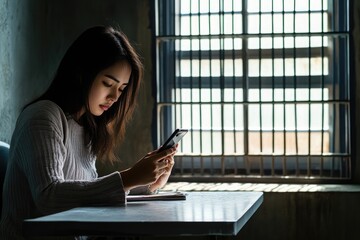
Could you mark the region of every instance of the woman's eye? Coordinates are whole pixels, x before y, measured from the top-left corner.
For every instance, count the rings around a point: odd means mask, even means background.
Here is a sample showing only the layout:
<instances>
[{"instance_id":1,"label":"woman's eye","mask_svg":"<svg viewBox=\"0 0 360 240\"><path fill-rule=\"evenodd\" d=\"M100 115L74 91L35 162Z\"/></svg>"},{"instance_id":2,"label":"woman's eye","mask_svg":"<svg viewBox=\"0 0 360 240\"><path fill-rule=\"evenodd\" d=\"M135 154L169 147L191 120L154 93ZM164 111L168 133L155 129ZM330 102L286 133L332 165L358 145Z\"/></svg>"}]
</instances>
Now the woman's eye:
<instances>
[{"instance_id":1,"label":"woman's eye","mask_svg":"<svg viewBox=\"0 0 360 240\"><path fill-rule=\"evenodd\" d=\"M113 86L112 85L104 81L103 82L104 86L109 87Z\"/></svg>"}]
</instances>

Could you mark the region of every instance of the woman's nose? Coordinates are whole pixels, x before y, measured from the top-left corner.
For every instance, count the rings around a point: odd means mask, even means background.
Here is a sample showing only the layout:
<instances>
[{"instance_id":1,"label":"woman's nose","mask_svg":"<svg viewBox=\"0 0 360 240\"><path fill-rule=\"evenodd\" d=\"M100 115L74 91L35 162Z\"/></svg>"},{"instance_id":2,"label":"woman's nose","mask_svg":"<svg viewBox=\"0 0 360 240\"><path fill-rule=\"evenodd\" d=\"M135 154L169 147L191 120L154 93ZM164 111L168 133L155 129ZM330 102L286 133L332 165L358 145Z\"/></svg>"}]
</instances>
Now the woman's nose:
<instances>
[{"instance_id":1,"label":"woman's nose","mask_svg":"<svg viewBox=\"0 0 360 240\"><path fill-rule=\"evenodd\" d=\"M108 98L115 102L117 101L121 94L121 92L117 90L114 90L110 92L108 96Z\"/></svg>"}]
</instances>

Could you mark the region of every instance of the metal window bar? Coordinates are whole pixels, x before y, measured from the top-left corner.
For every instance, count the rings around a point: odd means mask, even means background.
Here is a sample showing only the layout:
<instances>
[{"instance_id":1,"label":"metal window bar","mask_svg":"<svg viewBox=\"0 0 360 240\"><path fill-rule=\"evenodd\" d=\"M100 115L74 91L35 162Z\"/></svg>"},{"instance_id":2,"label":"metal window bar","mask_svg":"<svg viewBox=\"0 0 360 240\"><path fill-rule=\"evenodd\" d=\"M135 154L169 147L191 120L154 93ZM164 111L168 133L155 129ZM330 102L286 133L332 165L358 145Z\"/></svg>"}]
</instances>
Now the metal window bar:
<instances>
[{"instance_id":1,"label":"metal window bar","mask_svg":"<svg viewBox=\"0 0 360 240\"><path fill-rule=\"evenodd\" d=\"M285 62L285 58L284 56L282 60L283 65L282 72L282 88L284 89L282 98L285 99L286 99L285 90L286 84L285 80L286 77L285 72L286 74ZM284 149L287 149L286 138L286 111L284 111L283 118L284 125L283 132L283 137ZM282 159L282 167L283 175L287 176L287 163L285 153L284 156ZM286 32L285 31L285 17L286 16L282 15L282 33ZM285 39L283 36L282 41L282 46L285 46ZM285 56L285 47L283 47L282 50L282 55ZM285 4L283 0L282 5L282 9L285 9ZM283 106L285 110L285 105L283 105Z\"/></svg>"},{"instance_id":2,"label":"metal window bar","mask_svg":"<svg viewBox=\"0 0 360 240\"><path fill-rule=\"evenodd\" d=\"M348 11L348 2L336 0L332 1L321 0L321 8L312 9L313 1L294 0L292 8L283 0L281 11L272 1L270 7L262 4L260 0L256 10L252 1L218 0L157 0L159 26L157 36L157 60L160 74L158 78L158 121L159 143L176 127L190 128L190 133L182 142L174 170L173 178L237 180L241 179L282 180L287 179L320 180L344 180L351 178L350 125L349 66L349 31L347 23ZM307 20L307 31L298 30L298 19ZM258 32L250 28L254 16L258 18ZM312 21L317 18L320 22L320 30L312 30ZM176 29L163 27L170 17ZM336 13L331 14L331 21L325 22L328 12L337 9ZM275 26L275 19L281 19L281 31ZM167 84L167 76L173 76L173 84ZM271 21L270 32L266 30L267 19ZM169 63L175 63L175 69L166 67ZM298 40L308 39L306 45ZM257 108L257 118L252 116ZM254 67L257 63L257 73L254 73ZM266 42L270 38L270 48ZM329 41L335 49L330 48ZM185 24L189 29L182 28ZM259 45L254 47L256 40ZM320 38L320 44L315 41Z\"/></svg>"},{"instance_id":3,"label":"metal window bar","mask_svg":"<svg viewBox=\"0 0 360 240\"><path fill-rule=\"evenodd\" d=\"M274 126L275 120L275 108L273 104L272 106L272 152L275 152L275 124ZM275 46L274 44L274 40L272 38L271 45L272 45L271 52L271 58L274 63L275 60L275 54L274 50ZM271 162L271 175L275 175L275 161L274 157L272 157ZM274 88L275 90L274 79L272 79L272 80L272 100L274 100L275 95ZM271 5L272 13L272 19L274 19L274 2L272 2L272 7ZM271 32L274 32L274 21L272 21L271 28ZM273 66L272 64L272 76L276 75L275 74L274 64Z\"/></svg>"},{"instance_id":4,"label":"metal window bar","mask_svg":"<svg viewBox=\"0 0 360 240\"><path fill-rule=\"evenodd\" d=\"M259 39L259 50L258 48L259 54L259 58L258 56L259 62L258 70L259 74L258 81L258 85L259 103L260 101L259 108L259 115L260 127L259 132L260 152L263 152L263 143L262 139L263 133L263 120L262 111L263 105L261 104L262 102L262 92L261 94L262 86L262 77L260 73L261 73L262 69L262 42L260 37ZM259 31L261 34L262 18L262 5L260 5L259 8ZM260 170L260 174L261 176L264 174L263 163L264 160L262 155L260 155L260 167L259 165Z\"/></svg>"}]
</instances>

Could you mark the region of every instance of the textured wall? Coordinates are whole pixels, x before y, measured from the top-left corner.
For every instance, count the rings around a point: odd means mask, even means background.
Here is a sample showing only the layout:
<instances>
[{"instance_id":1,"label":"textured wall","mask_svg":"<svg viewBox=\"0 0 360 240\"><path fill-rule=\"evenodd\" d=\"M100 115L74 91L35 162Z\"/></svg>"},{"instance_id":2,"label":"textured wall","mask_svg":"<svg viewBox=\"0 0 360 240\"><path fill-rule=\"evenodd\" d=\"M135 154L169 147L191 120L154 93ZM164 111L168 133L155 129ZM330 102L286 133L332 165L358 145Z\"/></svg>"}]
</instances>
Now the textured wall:
<instances>
[{"instance_id":1,"label":"textured wall","mask_svg":"<svg viewBox=\"0 0 360 240\"><path fill-rule=\"evenodd\" d=\"M17 17L19 13L15 7L19 1L4 0L0 0L0 140L9 142L11 135L13 123L16 119L16 114L14 114L14 97L15 78L14 80L15 73L14 69L18 66L14 64L16 62L14 54L15 45L14 41L16 37L14 29L16 29L19 21Z\"/></svg>"},{"instance_id":2,"label":"textured wall","mask_svg":"<svg viewBox=\"0 0 360 240\"><path fill-rule=\"evenodd\" d=\"M140 52L144 60L146 73L138 108L128 132L126 142L119 150L123 165L128 165L152 149L151 138L151 116L153 100L151 96L151 33L149 28L148 1L144 0L129 1L121 0L109 0L105 1L91 0L64 1L60 0L47 1L43 0L31 1L9 0L0 0L0 112L1 116L0 127L0 140L10 142L12 132L19 113L23 105L42 93L49 85L60 60L70 43L85 29L93 25L109 24L122 29ZM135 138L138 144L133 144Z\"/></svg>"}]
</instances>

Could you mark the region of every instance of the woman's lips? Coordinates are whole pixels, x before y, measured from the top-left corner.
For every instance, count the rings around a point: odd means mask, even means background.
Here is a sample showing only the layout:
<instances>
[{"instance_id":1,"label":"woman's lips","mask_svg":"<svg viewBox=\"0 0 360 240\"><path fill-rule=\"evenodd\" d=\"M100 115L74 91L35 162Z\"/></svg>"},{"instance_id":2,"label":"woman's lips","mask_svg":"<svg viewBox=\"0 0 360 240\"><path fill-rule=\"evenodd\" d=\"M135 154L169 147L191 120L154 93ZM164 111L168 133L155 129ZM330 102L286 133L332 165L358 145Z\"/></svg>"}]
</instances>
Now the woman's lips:
<instances>
[{"instance_id":1,"label":"woman's lips","mask_svg":"<svg viewBox=\"0 0 360 240\"><path fill-rule=\"evenodd\" d=\"M110 105L100 105L100 108L105 111L107 111L110 107Z\"/></svg>"}]
</instances>

